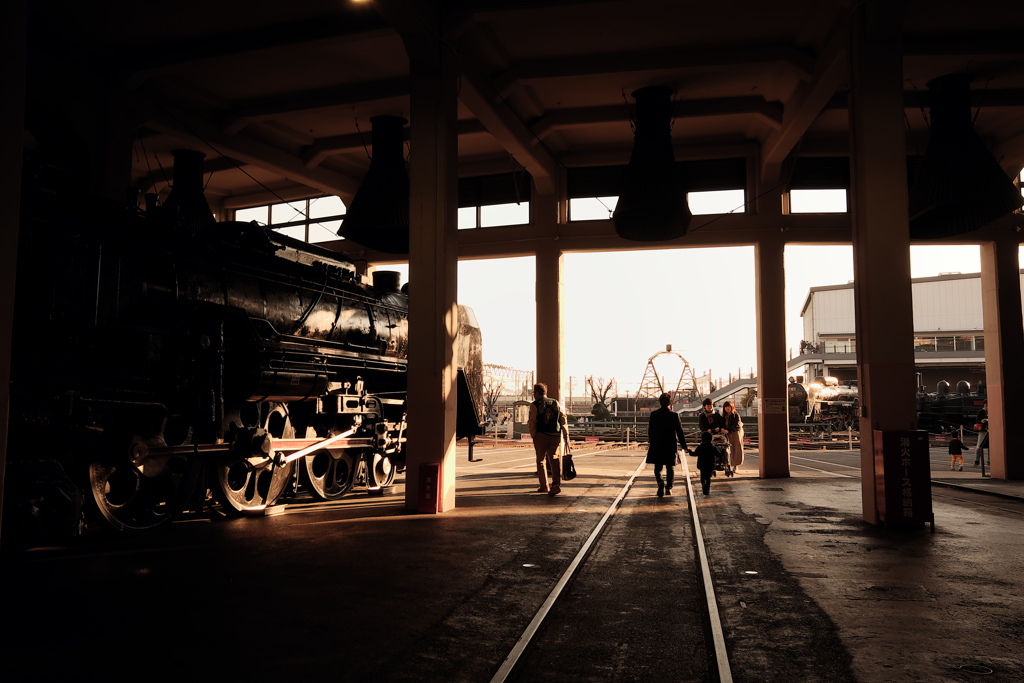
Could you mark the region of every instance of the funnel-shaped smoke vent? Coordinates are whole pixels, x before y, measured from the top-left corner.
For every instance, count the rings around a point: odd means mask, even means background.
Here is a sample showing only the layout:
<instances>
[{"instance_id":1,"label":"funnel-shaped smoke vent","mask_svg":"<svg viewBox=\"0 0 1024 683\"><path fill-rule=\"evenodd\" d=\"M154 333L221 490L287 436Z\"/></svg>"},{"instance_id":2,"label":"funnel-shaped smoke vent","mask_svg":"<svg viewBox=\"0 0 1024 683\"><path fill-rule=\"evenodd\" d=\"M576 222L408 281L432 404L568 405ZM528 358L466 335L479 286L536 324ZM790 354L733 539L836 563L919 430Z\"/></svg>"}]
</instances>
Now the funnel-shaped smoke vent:
<instances>
[{"instance_id":1,"label":"funnel-shaped smoke vent","mask_svg":"<svg viewBox=\"0 0 1024 683\"><path fill-rule=\"evenodd\" d=\"M928 81L931 117L930 137L921 169L916 178L909 197L911 237L925 239L951 236L975 230L1013 211L1024 203L1020 193L987 149L973 128L971 117L969 78L968 74L952 74Z\"/></svg>"},{"instance_id":2,"label":"funnel-shaped smoke vent","mask_svg":"<svg viewBox=\"0 0 1024 683\"><path fill-rule=\"evenodd\" d=\"M338 234L368 248L392 254L409 254L409 201L410 183L403 156L403 128L407 122L404 118L393 116L379 116L371 118L373 154L370 167L353 199Z\"/></svg>"},{"instance_id":3,"label":"funnel-shaped smoke vent","mask_svg":"<svg viewBox=\"0 0 1024 683\"><path fill-rule=\"evenodd\" d=\"M182 233L193 236L198 235L204 228L213 225L216 221L203 192L203 164L206 154L193 150L173 150L174 157L172 189L163 206L163 214L176 224Z\"/></svg>"},{"instance_id":4,"label":"funnel-shaped smoke vent","mask_svg":"<svg viewBox=\"0 0 1024 683\"><path fill-rule=\"evenodd\" d=\"M655 85L632 92L636 106L634 145L626 174L625 185L620 195L613 217L617 234L625 239L640 241L653 241L675 239L686 234L692 217L687 204L683 183L676 164L671 142L671 101L672 89Z\"/></svg>"}]
</instances>

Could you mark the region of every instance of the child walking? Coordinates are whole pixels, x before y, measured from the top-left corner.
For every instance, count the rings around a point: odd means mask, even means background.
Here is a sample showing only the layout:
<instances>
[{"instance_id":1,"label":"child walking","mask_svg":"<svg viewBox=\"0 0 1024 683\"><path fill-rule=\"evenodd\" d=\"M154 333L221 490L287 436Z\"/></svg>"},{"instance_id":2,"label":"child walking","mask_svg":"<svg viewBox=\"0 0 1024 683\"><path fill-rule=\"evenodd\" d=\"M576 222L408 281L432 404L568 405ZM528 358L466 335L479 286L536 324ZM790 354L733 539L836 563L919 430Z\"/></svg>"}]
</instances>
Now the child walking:
<instances>
[{"instance_id":1,"label":"child walking","mask_svg":"<svg viewBox=\"0 0 1024 683\"><path fill-rule=\"evenodd\" d=\"M963 458L962 454L963 450L969 450L962 441L959 434L950 439L948 450L951 457L951 462L950 471L954 470L963 471Z\"/></svg>"},{"instance_id":2,"label":"child walking","mask_svg":"<svg viewBox=\"0 0 1024 683\"><path fill-rule=\"evenodd\" d=\"M718 452L718 449L712 445L712 435L710 431L704 431L701 437L701 444L691 453L697 457L696 466L700 473L700 478L702 489L704 495L709 495L711 479L714 474Z\"/></svg>"}]
</instances>

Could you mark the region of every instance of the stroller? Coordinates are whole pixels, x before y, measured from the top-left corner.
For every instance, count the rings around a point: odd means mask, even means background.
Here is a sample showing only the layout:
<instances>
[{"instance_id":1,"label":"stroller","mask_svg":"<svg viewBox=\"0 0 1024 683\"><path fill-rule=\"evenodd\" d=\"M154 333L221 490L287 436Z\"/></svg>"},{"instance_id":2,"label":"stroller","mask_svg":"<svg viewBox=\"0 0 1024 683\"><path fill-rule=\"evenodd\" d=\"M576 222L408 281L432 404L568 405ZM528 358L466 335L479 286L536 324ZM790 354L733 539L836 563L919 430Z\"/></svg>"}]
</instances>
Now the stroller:
<instances>
[{"instance_id":1,"label":"stroller","mask_svg":"<svg viewBox=\"0 0 1024 683\"><path fill-rule=\"evenodd\" d=\"M726 477L732 477L735 472L735 468L731 463L731 447L727 435L719 433L712 435L712 444L718 452L716 458L715 471L724 471Z\"/></svg>"}]
</instances>

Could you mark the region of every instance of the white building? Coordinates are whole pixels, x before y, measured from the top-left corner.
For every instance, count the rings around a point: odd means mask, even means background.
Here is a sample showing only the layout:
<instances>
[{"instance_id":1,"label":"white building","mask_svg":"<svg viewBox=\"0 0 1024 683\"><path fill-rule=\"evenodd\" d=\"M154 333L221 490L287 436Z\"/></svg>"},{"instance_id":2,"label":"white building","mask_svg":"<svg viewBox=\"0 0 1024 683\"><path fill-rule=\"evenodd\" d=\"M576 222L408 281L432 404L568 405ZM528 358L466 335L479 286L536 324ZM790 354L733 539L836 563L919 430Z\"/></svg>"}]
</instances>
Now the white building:
<instances>
[{"instance_id":1,"label":"white building","mask_svg":"<svg viewBox=\"0 0 1024 683\"><path fill-rule=\"evenodd\" d=\"M938 381L945 380L954 386L959 380L967 380L974 388L984 381L985 348L983 332L982 297L980 273L951 273L912 279L915 361L921 385L934 392ZM801 311L805 342L799 355L789 361L789 374L809 378L821 375L832 375L843 381L856 380L856 335L854 290L852 281L847 284L811 288ZM1024 287L1024 269L1021 281Z\"/></svg>"}]
</instances>

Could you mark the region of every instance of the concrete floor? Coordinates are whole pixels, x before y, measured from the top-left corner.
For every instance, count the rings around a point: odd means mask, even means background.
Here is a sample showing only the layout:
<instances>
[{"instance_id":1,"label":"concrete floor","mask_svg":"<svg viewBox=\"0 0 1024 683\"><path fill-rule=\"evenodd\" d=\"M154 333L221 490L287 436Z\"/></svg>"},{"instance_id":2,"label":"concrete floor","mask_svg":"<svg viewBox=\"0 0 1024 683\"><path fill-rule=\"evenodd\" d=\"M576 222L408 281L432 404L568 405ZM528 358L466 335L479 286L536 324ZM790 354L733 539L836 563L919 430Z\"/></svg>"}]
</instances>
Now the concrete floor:
<instances>
[{"instance_id":1,"label":"concrete floor","mask_svg":"<svg viewBox=\"0 0 1024 683\"><path fill-rule=\"evenodd\" d=\"M592 528L641 460L635 450L577 456L579 475L556 499L534 493L536 481L522 465L459 469L458 509L436 516L406 514L401 495L379 498L355 495L336 505L297 504L280 516L229 520L195 519L144 537L94 540L82 547L38 550L2 559L5 635L0 641L0 678L6 681L161 679L222 680L489 681ZM961 667L987 666L986 681L1024 681L1024 577L1020 571L1024 521L1024 483L983 480L973 471L942 478L958 488L932 487L935 530L887 531L862 522L860 484L856 479L821 476L759 481L751 461L735 479L715 478L711 497L697 496L735 681L971 681L979 676ZM672 498L657 499L649 468L641 475L511 680L608 681L711 681L689 515L681 484ZM987 486L1000 496L970 490Z\"/></svg>"}]
</instances>

